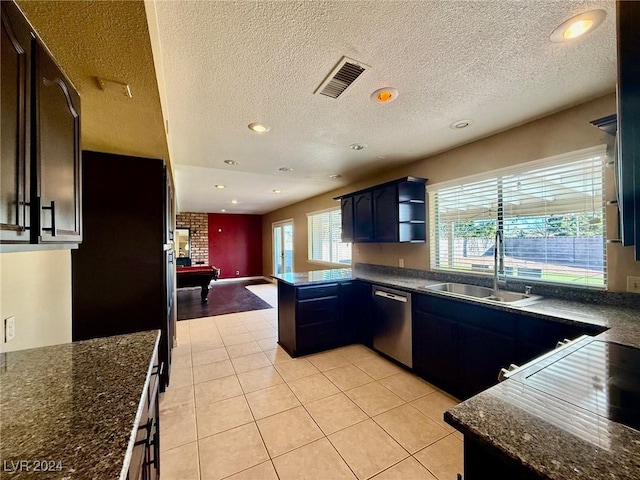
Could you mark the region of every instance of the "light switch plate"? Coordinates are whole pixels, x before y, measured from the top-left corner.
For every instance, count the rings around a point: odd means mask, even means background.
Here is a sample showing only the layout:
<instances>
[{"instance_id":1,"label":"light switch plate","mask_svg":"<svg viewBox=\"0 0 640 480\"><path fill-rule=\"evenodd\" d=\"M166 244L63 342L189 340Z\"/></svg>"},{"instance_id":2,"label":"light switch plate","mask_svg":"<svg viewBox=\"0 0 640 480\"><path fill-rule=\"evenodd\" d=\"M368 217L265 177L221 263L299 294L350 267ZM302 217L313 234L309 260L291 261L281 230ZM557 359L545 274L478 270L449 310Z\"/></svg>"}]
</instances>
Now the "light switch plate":
<instances>
[{"instance_id":1,"label":"light switch plate","mask_svg":"<svg viewBox=\"0 0 640 480\"><path fill-rule=\"evenodd\" d=\"M15 316L10 316L4 320L4 337L5 343L12 341L15 337Z\"/></svg>"},{"instance_id":2,"label":"light switch plate","mask_svg":"<svg viewBox=\"0 0 640 480\"><path fill-rule=\"evenodd\" d=\"M640 293L640 277L631 276L627 276L627 292L636 293Z\"/></svg>"}]
</instances>

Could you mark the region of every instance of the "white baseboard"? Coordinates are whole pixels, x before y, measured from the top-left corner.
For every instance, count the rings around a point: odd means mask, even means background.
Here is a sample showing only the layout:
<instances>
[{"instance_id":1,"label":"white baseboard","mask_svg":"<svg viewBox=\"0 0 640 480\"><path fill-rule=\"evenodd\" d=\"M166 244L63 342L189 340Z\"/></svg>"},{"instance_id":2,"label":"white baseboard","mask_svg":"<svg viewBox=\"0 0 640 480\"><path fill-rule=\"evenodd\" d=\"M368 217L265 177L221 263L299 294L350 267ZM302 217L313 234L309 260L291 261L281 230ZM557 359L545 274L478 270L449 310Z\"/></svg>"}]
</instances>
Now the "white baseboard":
<instances>
[{"instance_id":1,"label":"white baseboard","mask_svg":"<svg viewBox=\"0 0 640 480\"><path fill-rule=\"evenodd\" d=\"M235 282L239 281L256 280L264 280L270 282L273 280L264 276L250 276L248 277L236 277L232 278L218 279L216 282ZM212 282L212 284L215 284L215 282Z\"/></svg>"}]
</instances>

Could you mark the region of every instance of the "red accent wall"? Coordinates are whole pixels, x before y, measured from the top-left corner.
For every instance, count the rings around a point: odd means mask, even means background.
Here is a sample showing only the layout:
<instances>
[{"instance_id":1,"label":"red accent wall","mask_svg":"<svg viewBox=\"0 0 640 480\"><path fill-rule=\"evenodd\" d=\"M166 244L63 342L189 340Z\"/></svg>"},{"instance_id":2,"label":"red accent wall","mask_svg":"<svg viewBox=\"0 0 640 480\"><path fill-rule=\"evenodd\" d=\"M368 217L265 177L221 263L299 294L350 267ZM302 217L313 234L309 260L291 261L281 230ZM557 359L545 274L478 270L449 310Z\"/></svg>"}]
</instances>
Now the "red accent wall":
<instances>
[{"instance_id":1,"label":"red accent wall","mask_svg":"<svg viewBox=\"0 0 640 480\"><path fill-rule=\"evenodd\" d=\"M263 275L262 262L262 220L260 215L228 214L220 214L208 213L208 232L209 264L221 268L220 278L229 278L255 276Z\"/></svg>"}]
</instances>

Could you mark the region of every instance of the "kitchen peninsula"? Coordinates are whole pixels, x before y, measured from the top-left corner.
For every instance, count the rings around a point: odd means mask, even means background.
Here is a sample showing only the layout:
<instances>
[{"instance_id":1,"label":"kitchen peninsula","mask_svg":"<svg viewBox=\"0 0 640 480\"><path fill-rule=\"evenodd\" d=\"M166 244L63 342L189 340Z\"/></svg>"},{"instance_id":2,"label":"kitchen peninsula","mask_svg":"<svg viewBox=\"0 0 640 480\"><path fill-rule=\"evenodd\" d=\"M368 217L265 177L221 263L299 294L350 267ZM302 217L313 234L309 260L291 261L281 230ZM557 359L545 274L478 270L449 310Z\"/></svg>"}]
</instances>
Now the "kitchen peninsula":
<instances>
[{"instance_id":1,"label":"kitchen peninsula","mask_svg":"<svg viewBox=\"0 0 640 480\"><path fill-rule=\"evenodd\" d=\"M9 478L112 479L140 478L140 472L146 468L147 478L156 478L159 433L157 429L158 355L159 330L136 333L0 354L0 478Z\"/></svg>"},{"instance_id":2,"label":"kitchen peninsula","mask_svg":"<svg viewBox=\"0 0 640 480\"><path fill-rule=\"evenodd\" d=\"M518 380L512 378L464 401L446 413L444 419L465 435L465 479L484 478L489 470L495 478L577 479L582 478L638 478L640 467L640 432L596 413ZM528 305L516 307L503 304L482 305L498 314L510 313L513 317L552 322L556 325L574 327L591 327L591 335L571 348L576 351L590 341L595 349L609 342L636 354L640 346L639 297L634 295L539 285L534 288L542 298ZM423 288L431 283L462 281L483 284L491 281L487 278L454 275L357 263L353 269L278 275L279 287L321 287L328 282L338 284L360 282L365 285L379 285L398 289L412 293L414 300L419 296L423 303L444 298L443 294ZM605 372L610 368L606 355L590 355L590 370L581 377L588 379L593 369ZM478 302L462 298L454 300L461 309L477 307ZM565 389L579 391L584 385L566 384ZM540 365L548 365L557 360L556 353ZM591 403L601 400L610 392L606 391ZM587 396L594 393L587 380ZM523 287L514 283L507 286L515 290ZM367 304L360 304L361 312L367 312ZM413 322L414 334L417 319L414 314ZM418 341L414 338L414 358Z\"/></svg>"}]
</instances>

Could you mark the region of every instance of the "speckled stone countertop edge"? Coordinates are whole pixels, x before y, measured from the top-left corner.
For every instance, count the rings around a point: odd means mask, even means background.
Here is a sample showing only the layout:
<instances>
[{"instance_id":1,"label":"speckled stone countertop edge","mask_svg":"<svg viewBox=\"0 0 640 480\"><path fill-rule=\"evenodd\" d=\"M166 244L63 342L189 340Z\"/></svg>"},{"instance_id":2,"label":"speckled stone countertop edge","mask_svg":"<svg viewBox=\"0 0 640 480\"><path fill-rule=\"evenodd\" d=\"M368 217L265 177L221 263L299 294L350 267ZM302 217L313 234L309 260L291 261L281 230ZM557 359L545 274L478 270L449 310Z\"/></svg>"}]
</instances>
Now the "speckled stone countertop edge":
<instances>
[{"instance_id":1,"label":"speckled stone countertop edge","mask_svg":"<svg viewBox=\"0 0 640 480\"><path fill-rule=\"evenodd\" d=\"M538 478L560 480L578 480L587 478L591 480L627 479L638 478L638 466L640 462L640 432L569 404L549 395L544 395L516 382L507 380L448 410L444 415L444 420L470 439L499 452L507 458L510 463L523 467ZM583 437L570 430L581 427L586 429ZM582 411L581 422L577 422L573 417L577 410ZM555 419L545 418L550 412L556 412ZM591 427L583 427L582 422L586 422Z\"/></svg>"},{"instance_id":2,"label":"speckled stone countertop edge","mask_svg":"<svg viewBox=\"0 0 640 480\"><path fill-rule=\"evenodd\" d=\"M142 414L145 409L144 403L147 398L147 393L150 383L154 365L150 362L143 387L143 393L138 404L138 408L136 414L125 456L122 469L120 475L120 480L127 480L134 447L136 442L137 430L136 426L140 425ZM161 331L157 330L156 338L153 350L153 357L157 357L161 335Z\"/></svg>"},{"instance_id":3,"label":"speckled stone countertop edge","mask_svg":"<svg viewBox=\"0 0 640 480\"><path fill-rule=\"evenodd\" d=\"M300 287L328 283L361 280L383 286L402 289L416 293L442 298L448 298L461 302L541 319L576 325L589 325L601 330L616 329L607 333L611 341L640 346L640 321L634 322L634 317L638 315L638 309L628 306L619 306L592 304L573 300L549 297L543 297L530 305L517 306L479 301L471 298L455 297L440 292L424 289L428 285L440 283L444 281L424 277L431 272L373 265L374 266L358 264L347 274L348 269L335 269L343 273L339 276L331 277L332 270L316 271L321 274L317 279L310 280L308 274L314 272L302 272L283 276L272 275L278 280L293 286Z\"/></svg>"},{"instance_id":4,"label":"speckled stone countertop edge","mask_svg":"<svg viewBox=\"0 0 640 480\"><path fill-rule=\"evenodd\" d=\"M2 353L0 357L0 432L0 458L6 461L31 463L26 469L22 466L8 474L13 479L31 478L34 474L34 461L54 461L60 466L41 477L70 479L99 478L126 478L141 417L153 367L151 360L158 347L161 334L159 330L147 331Z\"/></svg>"}]
</instances>

